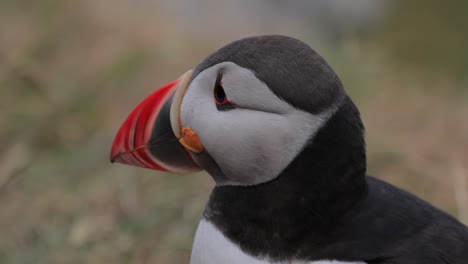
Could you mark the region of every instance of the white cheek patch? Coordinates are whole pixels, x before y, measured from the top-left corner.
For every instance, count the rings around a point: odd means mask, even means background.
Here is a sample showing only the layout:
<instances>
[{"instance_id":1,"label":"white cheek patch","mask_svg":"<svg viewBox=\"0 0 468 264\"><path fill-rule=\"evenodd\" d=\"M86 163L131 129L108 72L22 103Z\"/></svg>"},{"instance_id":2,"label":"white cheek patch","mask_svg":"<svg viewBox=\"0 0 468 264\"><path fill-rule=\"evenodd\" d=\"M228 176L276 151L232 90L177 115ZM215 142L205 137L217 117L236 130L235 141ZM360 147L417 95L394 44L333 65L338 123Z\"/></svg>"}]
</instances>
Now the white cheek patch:
<instances>
[{"instance_id":1,"label":"white cheek patch","mask_svg":"<svg viewBox=\"0 0 468 264\"><path fill-rule=\"evenodd\" d=\"M230 101L237 105L238 107L280 114L285 114L289 112L293 109L290 105L285 102L272 93L270 89L262 82L249 70L236 65L236 64L229 62L218 64L222 69L223 73L222 82L223 86Z\"/></svg>"},{"instance_id":2,"label":"white cheek patch","mask_svg":"<svg viewBox=\"0 0 468 264\"><path fill-rule=\"evenodd\" d=\"M280 99L262 82L249 70L230 62L223 62L203 71L191 82L182 102L181 109L181 124L195 130L206 149L219 166L228 180L224 182L217 182L218 185L254 185L274 179L300 152L307 143L326 122L336 109L333 108L316 115L297 109ZM213 87L219 70L223 72L222 83L229 100L239 107L225 112L217 110L213 96Z\"/></svg>"}]
</instances>

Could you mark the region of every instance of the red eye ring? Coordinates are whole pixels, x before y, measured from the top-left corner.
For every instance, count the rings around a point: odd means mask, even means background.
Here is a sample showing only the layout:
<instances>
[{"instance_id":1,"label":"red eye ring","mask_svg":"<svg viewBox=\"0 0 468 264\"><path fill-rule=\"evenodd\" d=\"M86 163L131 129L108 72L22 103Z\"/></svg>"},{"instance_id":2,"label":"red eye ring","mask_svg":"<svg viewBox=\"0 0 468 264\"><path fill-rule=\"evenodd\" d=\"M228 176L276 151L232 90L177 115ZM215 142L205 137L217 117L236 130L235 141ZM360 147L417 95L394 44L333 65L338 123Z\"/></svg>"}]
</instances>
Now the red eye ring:
<instances>
[{"instance_id":1,"label":"red eye ring","mask_svg":"<svg viewBox=\"0 0 468 264\"><path fill-rule=\"evenodd\" d=\"M223 87L221 83L220 83L216 85L214 89L214 97L216 105L225 105L230 104L230 102L227 97Z\"/></svg>"},{"instance_id":2,"label":"red eye ring","mask_svg":"<svg viewBox=\"0 0 468 264\"><path fill-rule=\"evenodd\" d=\"M229 110L234 109L237 107L229 101L226 94L221 81L222 77L222 73L220 72L217 77L216 80L213 91L214 100L218 111L225 111Z\"/></svg>"}]
</instances>

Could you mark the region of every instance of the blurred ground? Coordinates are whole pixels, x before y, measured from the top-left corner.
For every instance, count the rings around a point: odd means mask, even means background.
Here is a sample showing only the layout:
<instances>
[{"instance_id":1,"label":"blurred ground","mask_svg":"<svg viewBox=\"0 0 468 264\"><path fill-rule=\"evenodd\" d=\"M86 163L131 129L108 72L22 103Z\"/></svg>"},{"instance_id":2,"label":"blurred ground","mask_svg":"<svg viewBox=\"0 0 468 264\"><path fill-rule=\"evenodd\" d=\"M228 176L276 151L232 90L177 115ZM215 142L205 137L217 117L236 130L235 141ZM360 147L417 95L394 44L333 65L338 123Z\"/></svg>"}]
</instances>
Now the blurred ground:
<instances>
[{"instance_id":1,"label":"blurred ground","mask_svg":"<svg viewBox=\"0 0 468 264\"><path fill-rule=\"evenodd\" d=\"M256 34L279 33L301 38L318 50L337 71L347 90L360 108L367 128L369 173L409 190L468 223L468 141L467 36L467 19L461 10L468 5L461 1L424 1L401 1L370 8L368 1L356 1L362 8L342 22L334 18L334 14L343 19L349 7L338 9L332 6L307 6L303 0L285 6L277 1L249 6L247 1L201 1L197 4L178 1L117 1L2 0L0 7L0 263L187 263L195 228L213 183L207 175L170 175L108 163L108 155L115 132L130 110L144 97L158 87L176 78L214 50L235 39ZM327 14L314 21L306 10L311 10L311 14ZM318 7L329 11L317 13ZM359 13L363 8L371 13ZM336 6L343 7L338 0Z\"/></svg>"}]
</instances>

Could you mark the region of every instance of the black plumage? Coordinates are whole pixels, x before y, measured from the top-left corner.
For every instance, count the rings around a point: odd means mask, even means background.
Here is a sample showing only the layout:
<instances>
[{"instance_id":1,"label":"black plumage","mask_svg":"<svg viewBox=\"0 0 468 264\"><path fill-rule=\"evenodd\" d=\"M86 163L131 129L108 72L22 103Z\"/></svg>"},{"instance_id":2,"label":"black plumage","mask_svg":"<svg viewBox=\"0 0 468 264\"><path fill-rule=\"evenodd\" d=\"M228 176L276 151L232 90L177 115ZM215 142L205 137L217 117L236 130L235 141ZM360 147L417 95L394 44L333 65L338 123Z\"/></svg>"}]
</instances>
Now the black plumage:
<instances>
[{"instance_id":1,"label":"black plumage","mask_svg":"<svg viewBox=\"0 0 468 264\"><path fill-rule=\"evenodd\" d=\"M330 259L348 261L365 261L369 263L446 263L457 264L468 263L468 228L452 217L409 193L382 181L366 175L366 155L363 125L356 107L344 91L338 78L328 64L314 51L305 44L295 39L278 36L265 36L245 39L232 43L205 59L194 71L194 77L208 67L224 61L230 61L249 69L277 95L295 107L314 114L336 104L339 108L288 167L274 180L254 186L216 186L212 193L203 217L213 223L231 240L246 252L256 256L267 256L275 260L305 259L310 260Z\"/></svg>"}]
</instances>

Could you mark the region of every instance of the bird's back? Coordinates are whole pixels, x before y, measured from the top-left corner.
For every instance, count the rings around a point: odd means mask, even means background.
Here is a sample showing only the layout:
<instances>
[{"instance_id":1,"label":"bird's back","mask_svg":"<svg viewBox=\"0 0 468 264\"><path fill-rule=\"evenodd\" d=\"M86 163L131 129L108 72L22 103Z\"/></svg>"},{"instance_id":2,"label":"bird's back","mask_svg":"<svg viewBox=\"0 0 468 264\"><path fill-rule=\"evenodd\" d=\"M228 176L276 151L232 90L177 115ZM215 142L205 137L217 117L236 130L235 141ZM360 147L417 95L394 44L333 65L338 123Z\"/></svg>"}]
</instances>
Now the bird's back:
<instances>
[{"instance_id":1,"label":"bird's back","mask_svg":"<svg viewBox=\"0 0 468 264\"><path fill-rule=\"evenodd\" d=\"M368 195L365 201L361 204L360 209L349 221L350 225L341 241L348 244L342 248L348 250L351 254L362 257L370 263L439 263L462 264L468 263L468 228L454 218L413 195L392 185L372 177L368 177Z\"/></svg>"}]
</instances>

